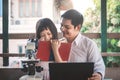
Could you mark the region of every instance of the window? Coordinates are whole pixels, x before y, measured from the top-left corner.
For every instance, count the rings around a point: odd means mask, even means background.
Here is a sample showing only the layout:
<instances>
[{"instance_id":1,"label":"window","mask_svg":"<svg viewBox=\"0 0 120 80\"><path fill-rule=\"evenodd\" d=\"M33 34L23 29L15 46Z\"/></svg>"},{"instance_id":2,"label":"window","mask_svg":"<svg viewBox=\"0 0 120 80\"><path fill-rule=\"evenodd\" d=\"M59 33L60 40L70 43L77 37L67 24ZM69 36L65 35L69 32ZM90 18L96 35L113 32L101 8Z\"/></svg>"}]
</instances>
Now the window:
<instances>
[{"instance_id":1,"label":"window","mask_svg":"<svg viewBox=\"0 0 120 80\"><path fill-rule=\"evenodd\" d=\"M0 18L2 15L2 0L0 0Z\"/></svg>"},{"instance_id":2,"label":"window","mask_svg":"<svg viewBox=\"0 0 120 80\"><path fill-rule=\"evenodd\" d=\"M22 17L41 17L42 15L41 11L42 12L41 8L42 10L41 6L42 8L41 4L42 0L19 0L19 16Z\"/></svg>"}]
</instances>

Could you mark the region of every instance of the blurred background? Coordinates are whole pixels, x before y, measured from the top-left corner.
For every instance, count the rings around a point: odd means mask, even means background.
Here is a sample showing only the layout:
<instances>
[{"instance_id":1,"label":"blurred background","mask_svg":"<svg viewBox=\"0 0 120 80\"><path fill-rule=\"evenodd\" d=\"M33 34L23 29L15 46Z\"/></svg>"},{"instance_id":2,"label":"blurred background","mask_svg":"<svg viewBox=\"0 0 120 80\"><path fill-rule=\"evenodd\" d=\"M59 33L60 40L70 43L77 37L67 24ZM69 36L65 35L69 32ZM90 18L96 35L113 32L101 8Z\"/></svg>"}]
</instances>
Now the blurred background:
<instances>
[{"instance_id":1,"label":"blurred background","mask_svg":"<svg viewBox=\"0 0 120 80\"><path fill-rule=\"evenodd\" d=\"M41 18L47 17L53 20L57 27L59 33L60 32L61 32L59 28L60 28L60 16L67 10L73 8L77 10L83 14L84 16L84 22L83 26L81 30L82 33L101 33L101 0L9 0L9 9L8 13L9 15L8 32L9 34L16 33L14 34L21 33L35 33L35 28L37 20L38 20ZM120 0L107 0L107 7L106 5L107 13L107 33L120 33ZM9 53L13 53L24 54L25 52L25 47L28 39L9 39ZM120 39L118 38L110 38L112 39L107 39L106 53L107 52L120 52ZM109 56L110 57L105 57L104 61L105 61L107 67L113 66L110 64L115 63L118 67L120 64L120 57L118 56L113 57ZM0 0L0 34L4 33L3 32L3 10L3 0ZM93 39L97 44L99 48L99 49L102 53L101 40L101 38ZM0 40L0 54L4 53L3 52L3 43L1 38ZM3 63L2 57L0 57L0 65L4 64ZM13 58L9 57L9 62L12 61ZM29 38L34 37L30 35ZM18 59L17 57L16 59Z\"/></svg>"}]
</instances>

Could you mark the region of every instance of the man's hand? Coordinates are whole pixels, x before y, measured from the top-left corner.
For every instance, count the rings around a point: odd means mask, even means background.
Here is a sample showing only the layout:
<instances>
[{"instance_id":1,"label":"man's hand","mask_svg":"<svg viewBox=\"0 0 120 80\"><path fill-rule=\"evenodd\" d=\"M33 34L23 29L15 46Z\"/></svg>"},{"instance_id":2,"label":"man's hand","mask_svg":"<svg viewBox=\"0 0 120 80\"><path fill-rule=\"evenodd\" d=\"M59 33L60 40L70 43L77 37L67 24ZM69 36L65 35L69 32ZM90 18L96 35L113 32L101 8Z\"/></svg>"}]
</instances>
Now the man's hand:
<instances>
[{"instance_id":1,"label":"man's hand","mask_svg":"<svg viewBox=\"0 0 120 80\"><path fill-rule=\"evenodd\" d=\"M101 73L95 73L91 76L93 77L88 78L88 80L101 80L102 78L100 74Z\"/></svg>"}]
</instances>

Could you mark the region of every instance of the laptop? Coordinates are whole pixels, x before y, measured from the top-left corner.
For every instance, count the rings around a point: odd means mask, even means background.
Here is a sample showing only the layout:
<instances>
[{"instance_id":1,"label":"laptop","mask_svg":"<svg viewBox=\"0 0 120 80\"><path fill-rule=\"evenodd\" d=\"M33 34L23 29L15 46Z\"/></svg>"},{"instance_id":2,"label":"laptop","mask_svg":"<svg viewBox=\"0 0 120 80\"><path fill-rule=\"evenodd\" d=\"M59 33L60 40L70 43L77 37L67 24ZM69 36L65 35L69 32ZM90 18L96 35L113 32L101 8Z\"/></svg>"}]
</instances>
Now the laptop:
<instances>
[{"instance_id":1,"label":"laptop","mask_svg":"<svg viewBox=\"0 0 120 80\"><path fill-rule=\"evenodd\" d=\"M94 63L90 62L87 62L83 63L49 63L49 68L50 80L88 80L88 78L92 76L94 67Z\"/></svg>"}]
</instances>

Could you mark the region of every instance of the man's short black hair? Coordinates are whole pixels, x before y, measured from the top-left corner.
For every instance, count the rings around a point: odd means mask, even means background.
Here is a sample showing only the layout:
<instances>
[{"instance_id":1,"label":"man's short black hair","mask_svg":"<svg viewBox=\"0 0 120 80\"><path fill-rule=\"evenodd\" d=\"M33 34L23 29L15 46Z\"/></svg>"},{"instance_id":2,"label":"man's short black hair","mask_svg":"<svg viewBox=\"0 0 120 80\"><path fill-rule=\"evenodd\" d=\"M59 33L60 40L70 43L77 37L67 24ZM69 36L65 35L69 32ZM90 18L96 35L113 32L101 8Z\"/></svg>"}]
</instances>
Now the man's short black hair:
<instances>
[{"instance_id":1,"label":"man's short black hair","mask_svg":"<svg viewBox=\"0 0 120 80\"><path fill-rule=\"evenodd\" d=\"M63 18L70 19L72 24L75 26L73 27L75 27L80 24L82 27L83 21L83 15L79 12L77 10L71 9L67 11L61 16Z\"/></svg>"}]
</instances>

